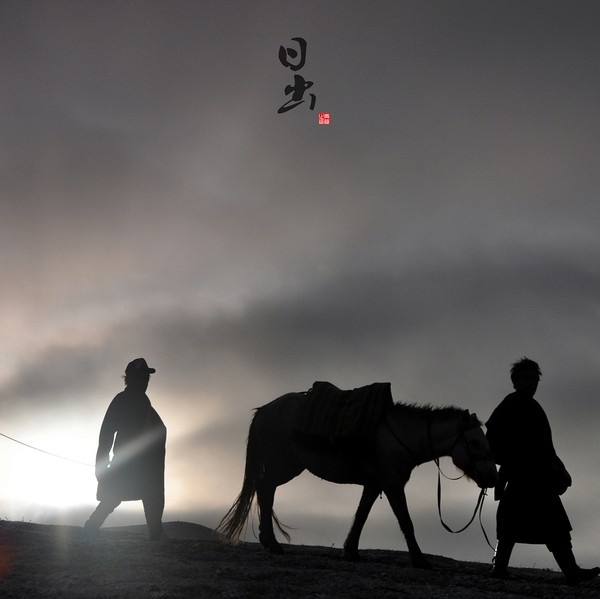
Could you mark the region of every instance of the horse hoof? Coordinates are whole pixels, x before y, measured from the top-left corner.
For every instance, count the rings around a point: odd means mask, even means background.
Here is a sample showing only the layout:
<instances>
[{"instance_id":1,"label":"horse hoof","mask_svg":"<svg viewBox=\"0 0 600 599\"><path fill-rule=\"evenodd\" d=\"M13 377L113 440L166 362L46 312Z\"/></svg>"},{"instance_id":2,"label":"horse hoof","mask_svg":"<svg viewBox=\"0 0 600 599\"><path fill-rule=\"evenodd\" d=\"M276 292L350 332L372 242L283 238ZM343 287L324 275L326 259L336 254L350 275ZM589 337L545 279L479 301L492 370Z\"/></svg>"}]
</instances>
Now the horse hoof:
<instances>
[{"instance_id":1,"label":"horse hoof","mask_svg":"<svg viewBox=\"0 0 600 599\"><path fill-rule=\"evenodd\" d=\"M360 555L358 551L352 551L344 550L343 553L343 559L350 562L359 562L360 560Z\"/></svg>"},{"instance_id":2,"label":"horse hoof","mask_svg":"<svg viewBox=\"0 0 600 599\"><path fill-rule=\"evenodd\" d=\"M413 567L421 569L433 569L433 567L431 563L425 558L423 557L419 557L421 558L416 558L411 560Z\"/></svg>"}]
</instances>

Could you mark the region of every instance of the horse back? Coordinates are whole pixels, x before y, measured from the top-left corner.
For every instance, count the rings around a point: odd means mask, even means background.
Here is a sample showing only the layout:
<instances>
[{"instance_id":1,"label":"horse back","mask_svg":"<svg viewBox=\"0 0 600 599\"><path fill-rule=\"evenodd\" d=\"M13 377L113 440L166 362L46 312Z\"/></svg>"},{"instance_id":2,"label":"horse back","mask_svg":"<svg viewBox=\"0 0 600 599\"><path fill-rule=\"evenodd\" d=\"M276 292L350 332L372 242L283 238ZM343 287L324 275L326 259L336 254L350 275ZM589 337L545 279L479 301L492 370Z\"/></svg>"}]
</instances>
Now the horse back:
<instances>
[{"instance_id":1,"label":"horse back","mask_svg":"<svg viewBox=\"0 0 600 599\"><path fill-rule=\"evenodd\" d=\"M301 392L292 392L283 395L256 409L252 425L258 434L271 438L284 438L291 439L294 430L303 406L306 401L306 394Z\"/></svg>"},{"instance_id":2,"label":"horse back","mask_svg":"<svg viewBox=\"0 0 600 599\"><path fill-rule=\"evenodd\" d=\"M337 483L365 484L373 475L371 461L373 457L369 449L375 446L375 438L359 440L355 437L336 437L317 434L306 434L305 419L311 400L310 393L288 393L257 409L250 434L259 442L262 447L266 470L274 473L272 477L277 480L277 484L282 484L305 468L322 479ZM315 430L321 434L321 422Z\"/></svg>"}]
</instances>

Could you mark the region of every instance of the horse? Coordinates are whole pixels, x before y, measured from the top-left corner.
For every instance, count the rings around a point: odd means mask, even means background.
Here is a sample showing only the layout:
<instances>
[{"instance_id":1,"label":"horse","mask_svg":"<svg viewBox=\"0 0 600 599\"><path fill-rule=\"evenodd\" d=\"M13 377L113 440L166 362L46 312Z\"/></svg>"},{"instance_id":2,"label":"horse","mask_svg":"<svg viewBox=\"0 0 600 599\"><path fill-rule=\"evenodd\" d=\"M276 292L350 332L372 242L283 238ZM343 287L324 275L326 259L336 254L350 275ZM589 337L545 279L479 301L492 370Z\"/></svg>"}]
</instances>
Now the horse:
<instances>
[{"instance_id":1,"label":"horse","mask_svg":"<svg viewBox=\"0 0 600 599\"><path fill-rule=\"evenodd\" d=\"M274 526L290 541L289 536L273 511L275 490L307 470L324 480L340 484L356 484L363 487L362 495L349 532L343 546L343 556L350 560L359 560L358 548L361 532L376 498L383 493L387 498L406 541L412 565L419 568L432 567L418 545L408 509L404 488L416 466L443 456L451 456L453 463L482 489L495 486L497 479L496 465L477 416L457 407L435 407L391 402L369 443L355 447L311 446L299 441L294 433L300 412L307 402L307 393L288 393L256 409L249 428L243 484L239 495L216 529L223 541L236 544L243 533L256 494L259 520L259 541L270 553L284 553L274 534Z\"/></svg>"}]
</instances>

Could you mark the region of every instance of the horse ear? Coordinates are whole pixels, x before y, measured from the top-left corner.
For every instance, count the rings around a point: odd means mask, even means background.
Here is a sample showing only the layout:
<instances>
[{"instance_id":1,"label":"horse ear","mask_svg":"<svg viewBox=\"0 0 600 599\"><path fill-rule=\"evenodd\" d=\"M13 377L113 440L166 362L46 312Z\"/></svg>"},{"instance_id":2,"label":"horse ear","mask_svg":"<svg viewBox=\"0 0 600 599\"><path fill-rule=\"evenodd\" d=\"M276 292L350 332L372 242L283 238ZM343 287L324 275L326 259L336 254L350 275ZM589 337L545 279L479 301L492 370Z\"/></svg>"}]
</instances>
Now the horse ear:
<instances>
[{"instance_id":1,"label":"horse ear","mask_svg":"<svg viewBox=\"0 0 600 599\"><path fill-rule=\"evenodd\" d=\"M481 421L478 418L476 414L477 413L474 413L470 414L470 423L474 426L479 426L481 425Z\"/></svg>"},{"instance_id":2,"label":"horse ear","mask_svg":"<svg viewBox=\"0 0 600 599\"><path fill-rule=\"evenodd\" d=\"M469 428L480 425L480 421L475 413L471 413L467 410L464 410L463 414L462 423L465 428Z\"/></svg>"},{"instance_id":3,"label":"horse ear","mask_svg":"<svg viewBox=\"0 0 600 599\"><path fill-rule=\"evenodd\" d=\"M460 418L457 424L457 427L459 431L463 431L469 427L471 416L468 410L463 410Z\"/></svg>"}]
</instances>

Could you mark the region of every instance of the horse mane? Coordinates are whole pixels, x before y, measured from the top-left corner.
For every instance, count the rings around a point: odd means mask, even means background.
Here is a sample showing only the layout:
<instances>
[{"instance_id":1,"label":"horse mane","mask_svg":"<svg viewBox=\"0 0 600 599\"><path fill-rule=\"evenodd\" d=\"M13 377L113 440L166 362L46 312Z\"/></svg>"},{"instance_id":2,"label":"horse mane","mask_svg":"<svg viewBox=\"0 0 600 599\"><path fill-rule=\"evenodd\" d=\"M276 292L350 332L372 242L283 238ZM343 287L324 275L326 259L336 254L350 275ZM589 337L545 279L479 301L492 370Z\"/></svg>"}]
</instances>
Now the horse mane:
<instances>
[{"instance_id":1,"label":"horse mane","mask_svg":"<svg viewBox=\"0 0 600 599\"><path fill-rule=\"evenodd\" d=\"M459 417L469 411L452 405L446 406L434 406L430 404L424 404L395 402L391 409L392 412L399 415L405 414L409 416L414 416L427 418L431 416L454 417Z\"/></svg>"}]
</instances>

